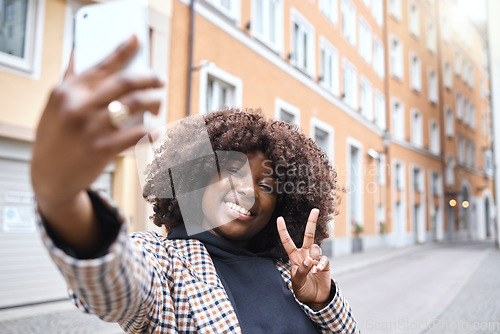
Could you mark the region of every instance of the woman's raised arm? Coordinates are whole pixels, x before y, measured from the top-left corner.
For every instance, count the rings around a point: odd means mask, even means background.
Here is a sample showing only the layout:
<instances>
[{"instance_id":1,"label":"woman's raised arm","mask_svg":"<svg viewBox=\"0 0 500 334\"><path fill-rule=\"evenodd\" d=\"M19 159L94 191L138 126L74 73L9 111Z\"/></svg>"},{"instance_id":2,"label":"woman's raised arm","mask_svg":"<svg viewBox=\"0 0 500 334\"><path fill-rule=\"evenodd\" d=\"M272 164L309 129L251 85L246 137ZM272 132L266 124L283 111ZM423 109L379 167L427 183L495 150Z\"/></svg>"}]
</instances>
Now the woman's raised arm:
<instances>
[{"instance_id":1,"label":"woman's raised arm","mask_svg":"<svg viewBox=\"0 0 500 334\"><path fill-rule=\"evenodd\" d=\"M38 126L31 167L32 184L37 199L39 211L53 232L64 242L70 246L79 254L84 254L98 248L98 225L89 196L85 191L117 154L135 143L148 132L142 124L126 129L119 129L112 124L109 117L108 104L116 100L129 107L131 113L141 113L147 110L155 114L159 111L161 98L151 90L165 85L154 73L134 73L122 70L138 50L138 39L133 35L102 62L79 75L74 75L71 62L64 80L50 95Z\"/></svg>"}]
</instances>

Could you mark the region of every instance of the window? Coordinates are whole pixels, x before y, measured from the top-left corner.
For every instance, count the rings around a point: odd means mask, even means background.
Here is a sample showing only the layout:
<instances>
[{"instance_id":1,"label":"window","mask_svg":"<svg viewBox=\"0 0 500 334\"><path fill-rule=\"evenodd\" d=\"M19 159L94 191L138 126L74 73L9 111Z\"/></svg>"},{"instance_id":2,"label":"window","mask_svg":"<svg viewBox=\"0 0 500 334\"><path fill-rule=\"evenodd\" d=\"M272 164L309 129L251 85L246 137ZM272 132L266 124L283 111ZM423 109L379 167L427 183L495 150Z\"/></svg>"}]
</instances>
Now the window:
<instances>
[{"instance_id":1,"label":"window","mask_svg":"<svg viewBox=\"0 0 500 334\"><path fill-rule=\"evenodd\" d=\"M410 80L411 88L416 91L420 93L422 86L421 61L417 55L413 52L410 52L410 76L411 76Z\"/></svg>"},{"instance_id":2,"label":"window","mask_svg":"<svg viewBox=\"0 0 500 334\"><path fill-rule=\"evenodd\" d=\"M440 144L439 127L436 121L435 120L431 120L430 125L430 152L434 154L439 155L440 153Z\"/></svg>"},{"instance_id":3,"label":"window","mask_svg":"<svg viewBox=\"0 0 500 334\"><path fill-rule=\"evenodd\" d=\"M372 36L369 25L361 18L359 20L359 52L361 56L366 62L371 63L372 59Z\"/></svg>"},{"instance_id":4,"label":"window","mask_svg":"<svg viewBox=\"0 0 500 334\"><path fill-rule=\"evenodd\" d=\"M422 190L421 179L422 175L422 171L420 168L416 167L414 167L413 172L413 183L414 191L417 192L421 192Z\"/></svg>"},{"instance_id":5,"label":"window","mask_svg":"<svg viewBox=\"0 0 500 334\"><path fill-rule=\"evenodd\" d=\"M386 214L385 210L385 206L381 204L380 203L377 207L377 215L378 229L379 233L387 233Z\"/></svg>"},{"instance_id":6,"label":"window","mask_svg":"<svg viewBox=\"0 0 500 334\"><path fill-rule=\"evenodd\" d=\"M454 135L454 120L453 113L451 109L452 108L447 107L446 110L446 133L448 137L453 137Z\"/></svg>"},{"instance_id":7,"label":"window","mask_svg":"<svg viewBox=\"0 0 500 334\"><path fill-rule=\"evenodd\" d=\"M385 98L383 94L382 95L379 91L375 91L375 116L376 123L378 127L384 130L386 129L386 117L385 102Z\"/></svg>"},{"instance_id":8,"label":"window","mask_svg":"<svg viewBox=\"0 0 500 334\"><path fill-rule=\"evenodd\" d=\"M482 99L486 99L487 95L487 92L485 80L482 78L480 78L480 95Z\"/></svg>"},{"instance_id":9,"label":"window","mask_svg":"<svg viewBox=\"0 0 500 334\"><path fill-rule=\"evenodd\" d=\"M363 189L362 182L363 178L361 177L362 163L361 147L357 144L349 143L348 146L349 161L348 164L349 168L349 172L348 181L349 179L348 192L349 192L348 197L349 213L351 218L351 222L359 224L362 224L363 220L363 209L362 205L363 199Z\"/></svg>"},{"instance_id":10,"label":"window","mask_svg":"<svg viewBox=\"0 0 500 334\"><path fill-rule=\"evenodd\" d=\"M412 143L420 147L423 145L423 125L422 116L419 111L414 109L413 111L412 109L412 117L411 122L412 120L411 129L412 129L411 138Z\"/></svg>"},{"instance_id":11,"label":"window","mask_svg":"<svg viewBox=\"0 0 500 334\"><path fill-rule=\"evenodd\" d=\"M240 19L240 0L205 0L219 10L221 12L227 16L233 19L238 20Z\"/></svg>"},{"instance_id":12,"label":"window","mask_svg":"<svg viewBox=\"0 0 500 334\"><path fill-rule=\"evenodd\" d=\"M456 95L456 104L455 109L456 107L456 112L457 116L456 116L458 120L462 120L463 116L463 110L462 97L460 92L457 92Z\"/></svg>"},{"instance_id":13,"label":"window","mask_svg":"<svg viewBox=\"0 0 500 334\"><path fill-rule=\"evenodd\" d=\"M23 74L34 75L39 71L39 63L41 55L41 44L42 36L37 36L38 32L43 32L43 10L45 7L45 1L27 0L6 0L0 2L0 66L2 65L9 69L13 69Z\"/></svg>"},{"instance_id":14,"label":"window","mask_svg":"<svg viewBox=\"0 0 500 334\"><path fill-rule=\"evenodd\" d=\"M395 138L401 139L404 140L405 133L404 128L404 108L402 102L396 99L393 99L392 106L392 122L391 126L392 128L392 132Z\"/></svg>"},{"instance_id":15,"label":"window","mask_svg":"<svg viewBox=\"0 0 500 334\"><path fill-rule=\"evenodd\" d=\"M491 150L486 148L484 148L483 151L483 158L484 160L483 165L485 172L489 174L493 174L493 155Z\"/></svg>"},{"instance_id":16,"label":"window","mask_svg":"<svg viewBox=\"0 0 500 334\"><path fill-rule=\"evenodd\" d=\"M448 61L445 61L444 66L444 83L446 88L451 89L452 87L452 72L450 64Z\"/></svg>"},{"instance_id":17,"label":"window","mask_svg":"<svg viewBox=\"0 0 500 334\"><path fill-rule=\"evenodd\" d=\"M460 53L457 51L455 51L455 73L458 77L459 76L461 75L462 61Z\"/></svg>"},{"instance_id":18,"label":"window","mask_svg":"<svg viewBox=\"0 0 500 334\"><path fill-rule=\"evenodd\" d=\"M461 134L458 135L457 144L457 152L458 152L457 156L458 164L463 164L464 162L464 141Z\"/></svg>"},{"instance_id":19,"label":"window","mask_svg":"<svg viewBox=\"0 0 500 334\"><path fill-rule=\"evenodd\" d=\"M284 121L290 124L300 126L300 110L296 107L290 104L279 98L276 98L275 103L275 115L276 119Z\"/></svg>"},{"instance_id":20,"label":"window","mask_svg":"<svg viewBox=\"0 0 500 334\"><path fill-rule=\"evenodd\" d=\"M378 158L377 159L377 184L382 186L386 184L386 158L385 154L380 154Z\"/></svg>"},{"instance_id":21,"label":"window","mask_svg":"<svg viewBox=\"0 0 500 334\"><path fill-rule=\"evenodd\" d=\"M463 112L463 119L465 124L467 125L471 124L469 122L470 116L469 105L469 101L467 97L464 97Z\"/></svg>"},{"instance_id":22,"label":"window","mask_svg":"<svg viewBox=\"0 0 500 334\"><path fill-rule=\"evenodd\" d=\"M372 15L379 26L382 26L384 21L383 8L383 0L372 0Z\"/></svg>"},{"instance_id":23,"label":"window","mask_svg":"<svg viewBox=\"0 0 500 334\"><path fill-rule=\"evenodd\" d=\"M200 69L200 114L205 114L209 112L219 110L224 107L240 107L242 103L242 80L222 70L214 65L215 66L205 66Z\"/></svg>"},{"instance_id":24,"label":"window","mask_svg":"<svg viewBox=\"0 0 500 334\"><path fill-rule=\"evenodd\" d=\"M471 129L475 130L476 128L476 114L475 105L472 103L470 103L470 121L470 125Z\"/></svg>"},{"instance_id":25,"label":"window","mask_svg":"<svg viewBox=\"0 0 500 334\"><path fill-rule=\"evenodd\" d=\"M442 37L443 41L448 43L450 40L450 26L449 28L450 23L448 18L447 16L443 16L442 21L442 23L440 27L441 29Z\"/></svg>"},{"instance_id":26,"label":"window","mask_svg":"<svg viewBox=\"0 0 500 334\"><path fill-rule=\"evenodd\" d=\"M431 190L433 195L438 196L442 194L441 187L441 177L439 173L432 171L431 174Z\"/></svg>"},{"instance_id":27,"label":"window","mask_svg":"<svg viewBox=\"0 0 500 334\"><path fill-rule=\"evenodd\" d=\"M401 42L395 36L391 36L390 41L390 65L391 73L395 78L399 79L403 79L403 48Z\"/></svg>"},{"instance_id":28,"label":"window","mask_svg":"<svg viewBox=\"0 0 500 334\"><path fill-rule=\"evenodd\" d=\"M438 103L438 83L437 76L434 70L430 68L429 73L429 101L434 104Z\"/></svg>"},{"instance_id":29,"label":"window","mask_svg":"<svg viewBox=\"0 0 500 334\"><path fill-rule=\"evenodd\" d=\"M343 62L343 79L344 99L345 103L354 109L358 109L358 97L357 92L358 88L357 81L357 72L353 65L348 61L344 57Z\"/></svg>"},{"instance_id":30,"label":"window","mask_svg":"<svg viewBox=\"0 0 500 334\"><path fill-rule=\"evenodd\" d=\"M315 31L313 26L299 13L292 7L291 13L292 29L292 64L314 77L315 70L314 51L315 53L314 38Z\"/></svg>"},{"instance_id":31,"label":"window","mask_svg":"<svg viewBox=\"0 0 500 334\"><path fill-rule=\"evenodd\" d=\"M378 38L374 37L374 58L373 65L375 73L377 73L379 77L384 78L385 76L385 64L384 51L384 47L382 43L380 42Z\"/></svg>"},{"instance_id":32,"label":"window","mask_svg":"<svg viewBox=\"0 0 500 334\"><path fill-rule=\"evenodd\" d=\"M315 118L311 118L310 125L311 123L311 137L317 144L327 155L331 162L333 161L334 149L334 130L332 126Z\"/></svg>"},{"instance_id":33,"label":"window","mask_svg":"<svg viewBox=\"0 0 500 334\"><path fill-rule=\"evenodd\" d=\"M389 12L392 17L399 21L401 21L402 11L402 5L401 0L389 0Z\"/></svg>"},{"instance_id":34,"label":"window","mask_svg":"<svg viewBox=\"0 0 500 334\"><path fill-rule=\"evenodd\" d=\"M446 166L446 184L449 186L453 186L455 182L454 171L455 165L454 161L453 156L449 155L448 158Z\"/></svg>"},{"instance_id":35,"label":"window","mask_svg":"<svg viewBox=\"0 0 500 334\"><path fill-rule=\"evenodd\" d=\"M482 127L482 135L485 137L489 136L488 135L488 116L487 112L483 112L482 115L481 119Z\"/></svg>"},{"instance_id":36,"label":"window","mask_svg":"<svg viewBox=\"0 0 500 334\"><path fill-rule=\"evenodd\" d=\"M283 13L282 0L254 0L252 3L252 35L257 38L272 49L278 52L282 52L283 48L283 31L282 27L283 23Z\"/></svg>"},{"instance_id":37,"label":"window","mask_svg":"<svg viewBox=\"0 0 500 334\"><path fill-rule=\"evenodd\" d=\"M361 91L360 95L361 110L361 114L368 119L368 120L373 121L374 117L373 112L373 92L371 83L365 78L361 76Z\"/></svg>"},{"instance_id":38,"label":"window","mask_svg":"<svg viewBox=\"0 0 500 334\"><path fill-rule=\"evenodd\" d=\"M342 6L341 10L342 16L342 32L344 37L351 45L356 46L356 13L355 8L351 1L347 0L342 0Z\"/></svg>"},{"instance_id":39,"label":"window","mask_svg":"<svg viewBox=\"0 0 500 334\"><path fill-rule=\"evenodd\" d=\"M410 33L414 35L415 37L419 37L420 35L420 15L418 6L416 4L415 0L411 0L413 1L410 1L409 24L409 29Z\"/></svg>"},{"instance_id":40,"label":"window","mask_svg":"<svg viewBox=\"0 0 500 334\"><path fill-rule=\"evenodd\" d=\"M433 22L430 20L428 20L427 23L427 44L428 50L432 52L433 54L436 50L436 31Z\"/></svg>"},{"instance_id":41,"label":"window","mask_svg":"<svg viewBox=\"0 0 500 334\"><path fill-rule=\"evenodd\" d=\"M394 171L395 187L398 191L399 190L405 189L405 172L403 163L397 161L394 165Z\"/></svg>"},{"instance_id":42,"label":"window","mask_svg":"<svg viewBox=\"0 0 500 334\"><path fill-rule=\"evenodd\" d=\"M323 37L320 38L321 60L322 71L321 76L321 83L326 89L332 93L337 96L339 95L339 60L338 51Z\"/></svg>"},{"instance_id":43,"label":"window","mask_svg":"<svg viewBox=\"0 0 500 334\"><path fill-rule=\"evenodd\" d=\"M319 8L322 13L335 25L337 25L338 17L338 5L337 0L320 0L319 3Z\"/></svg>"},{"instance_id":44,"label":"window","mask_svg":"<svg viewBox=\"0 0 500 334\"><path fill-rule=\"evenodd\" d=\"M477 164L477 155L476 144L475 142L471 142L471 166L472 168L476 168Z\"/></svg>"}]
</instances>

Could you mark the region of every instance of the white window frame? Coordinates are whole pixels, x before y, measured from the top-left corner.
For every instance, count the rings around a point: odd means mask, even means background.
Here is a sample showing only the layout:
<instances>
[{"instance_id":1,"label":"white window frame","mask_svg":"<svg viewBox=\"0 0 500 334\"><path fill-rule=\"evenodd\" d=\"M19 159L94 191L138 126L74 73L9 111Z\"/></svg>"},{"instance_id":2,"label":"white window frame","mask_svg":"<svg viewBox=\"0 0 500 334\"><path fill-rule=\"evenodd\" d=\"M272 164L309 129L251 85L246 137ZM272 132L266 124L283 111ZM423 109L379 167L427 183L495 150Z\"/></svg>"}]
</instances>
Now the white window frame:
<instances>
[{"instance_id":1,"label":"white window frame","mask_svg":"<svg viewBox=\"0 0 500 334\"><path fill-rule=\"evenodd\" d=\"M337 26L338 22L338 0L319 0L319 9L322 13L333 25Z\"/></svg>"},{"instance_id":2,"label":"white window frame","mask_svg":"<svg viewBox=\"0 0 500 334\"><path fill-rule=\"evenodd\" d=\"M252 0L252 16L251 35L272 49L282 55L284 46L283 23L284 17L283 0L260 0L260 4L267 4L262 7L262 13L258 13L257 8L258 0ZM256 26L257 17L261 16L263 27L263 33L258 32ZM276 3L276 17L272 18L269 10L271 2ZM270 29L271 25L274 25L274 29L276 36L276 40L274 43L270 37Z\"/></svg>"},{"instance_id":3,"label":"white window frame","mask_svg":"<svg viewBox=\"0 0 500 334\"><path fill-rule=\"evenodd\" d=\"M310 137L314 140L315 140L316 134L316 129L320 129L328 134L328 146L326 150L327 155L331 163L333 164L334 158L334 128L329 124L314 117L311 117L310 122Z\"/></svg>"},{"instance_id":4,"label":"white window frame","mask_svg":"<svg viewBox=\"0 0 500 334\"><path fill-rule=\"evenodd\" d=\"M24 44L24 56L23 58L5 53L0 51L0 69L14 74L28 77L37 80L40 78L42 54L43 35L44 29L45 7L45 0L28 0L26 18L26 26Z\"/></svg>"},{"instance_id":5,"label":"white window frame","mask_svg":"<svg viewBox=\"0 0 500 334\"><path fill-rule=\"evenodd\" d=\"M313 25L304 18L295 8L291 8L291 31L290 37L291 39L291 44L292 56L291 63L298 68L304 71L308 74L313 77L315 76L315 29ZM309 41L307 50L304 50L298 54L295 43L295 24L297 24L299 28L304 35ZM308 62L303 66L303 55L307 55ZM302 47L303 43L297 43Z\"/></svg>"},{"instance_id":6,"label":"white window frame","mask_svg":"<svg viewBox=\"0 0 500 334\"><path fill-rule=\"evenodd\" d=\"M427 46L428 50L432 53L436 53L436 29L435 25L430 18L427 21L426 28L426 32Z\"/></svg>"},{"instance_id":7,"label":"white window frame","mask_svg":"<svg viewBox=\"0 0 500 334\"><path fill-rule=\"evenodd\" d=\"M462 96L460 92L456 92L455 99L455 104L456 116L457 120L462 120L464 116L463 113L464 110L462 109L464 108L463 104L463 100Z\"/></svg>"},{"instance_id":8,"label":"white window frame","mask_svg":"<svg viewBox=\"0 0 500 334\"><path fill-rule=\"evenodd\" d=\"M443 68L444 66L444 84L447 89L451 89L452 87L452 79L453 75L452 72L451 65L447 59L444 63Z\"/></svg>"},{"instance_id":9,"label":"white window frame","mask_svg":"<svg viewBox=\"0 0 500 334\"><path fill-rule=\"evenodd\" d=\"M420 10L416 2L416 0L410 0L409 3L408 9L409 13L409 30L411 34L417 38L419 38L420 34ZM415 12L412 12L412 7L415 8Z\"/></svg>"},{"instance_id":10,"label":"white window frame","mask_svg":"<svg viewBox=\"0 0 500 334\"><path fill-rule=\"evenodd\" d=\"M351 152L351 147L355 147L358 151L359 157L359 162L357 166L355 166L359 181L355 190L356 192L356 199L359 204L359 208L355 212L355 217L352 216L351 209L350 204L351 206L350 196L348 196L348 206L347 211L348 221L347 219L348 231L352 230L351 229L351 222L353 219L362 226L364 223L364 195L363 197L364 180L362 176L363 160L363 146L361 142L351 137L346 138L347 150L347 166L349 166L348 175L350 178ZM348 180L349 183L349 177Z\"/></svg>"},{"instance_id":11,"label":"white window frame","mask_svg":"<svg viewBox=\"0 0 500 334\"><path fill-rule=\"evenodd\" d=\"M377 164L377 185L382 186L386 185L386 154L381 153L383 154L379 154L379 155L376 162Z\"/></svg>"},{"instance_id":12,"label":"white window frame","mask_svg":"<svg viewBox=\"0 0 500 334\"><path fill-rule=\"evenodd\" d=\"M211 111L206 110L207 90L208 78L210 76L230 86L234 87L234 97L235 105L231 107L242 107L242 102L243 82L240 78L233 75L216 66L213 62L209 66L202 66L200 70L200 88L199 111L202 116L206 114Z\"/></svg>"},{"instance_id":13,"label":"white window frame","mask_svg":"<svg viewBox=\"0 0 500 334\"><path fill-rule=\"evenodd\" d=\"M355 110L359 109L358 108L358 87L357 70L352 63L350 63L346 58L342 58L342 68L343 90L343 94L344 102L349 106ZM352 76L351 81L346 84L346 73L351 72ZM352 94L348 94L349 91Z\"/></svg>"},{"instance_id":14,"label":"white window frame","mask_svg":"<svg viewBox=\"0 0 500 334\"><path fill-rule=\"evenodd\" d=\"M360 104L361 114L371 122L374 120L374 104L373 87L370 81L365 77L361 75L360 82Z\"/></svg>"},{"instance_id":15,"label":"white window frame","mask_svg":"<svg viewBox=\"0 0 500 334\"><path fill-rule=\"evenodd\" d=\"M372 15L375 19L376 23L380 26L383 26L384 20L384 0L372 0Z\"/></svg>"},{"instance_id":16,"label":"white window frame","mask_svg":"<svg viewBox=\"0 0 500 334\"><path fill-rule=\"evenodd\" d=\"M434 104L437 104L438 100L438 80L436 71L433 70L435 69L429 68L428 73L428 86L429 90L428 93L429 101Z\"/></svg>"},{"instance_id":17,"label":"white window frame","mask_svg":"<svg viewBox=\"0 0 500 334\"><path fill-rule=\"evenodd\" d=\"M383 130L387 130L386 112L385 97L380 91L376 90L375 89L374 100L374 112L376 125Z\"/></svg>"},{"instance_id":18,"label":"white window frame","mask_svg":"<svg viewBox=\"0 0 500 334\"><path fill-rule=\"evenodd\" d=\"M390 68L391 74L395 79L403 80L404 76L404 72L403 49L403 45L400 39L394 35L390 35ZM398 42L398 48L396 51L394 48L394 42Z\"/></svg>"},{"instance_id":19,"label":"white window frame","mask_svg":"<svg viewBox=\"0 0 500 334\"><path fill-rule=\"evenodd\" d=\"M394 137L401 140L405 140L405 121L404 117L405 111L404 113L405 108L403 103L400 99L396 98L392 98L391 103L391 131ZM395 109L396 104L400 106L397 110L397 114L396 116Z\"/></svg>"},{"instance_id":20,"label":"white window frame","mask_svg":"<svg viewBox=\"0 0 500 334\"><path fill-rule=\"evenodd\" d=\"M450 23L448 17L445 15L443 15L441 22L442 22L440 26L441 32L441 36L443 41L447 43L449 43L450 39Z\"/></svg>"},{"instance_id":21,"label":"white window frame","mask_svg":"<svg viewBox=\"0 0 500 334\"><path fill-rule=\"evenodd\" d=\"M452 138L454 135L454 118L452 109L448 106L445 107L446 129L446 135L450 138Z\"/></svg>"},{"instance_id":22,"label":"white window frame","mask_svg":"<svg viewBox=\"0 0 500 334\"><path fill-rule=\"evenodd\" d=\"M238 23L240 22L241 18L241 0L232 0L228 3L231 3L233 7L229 10L223 6L221 2L223 0L204 0L208 3L215 8L220 12L229 18L234 20Z\"/></svg>"},{"instance_id":23,"label":"white window frame","mask_svg":"<svg viewBox=\"0 0 500 334\"><path fill-rule=\"evenodd\" d=\"M299 128L301 124L300 117L300 109L297 107L287 102L280 98L276 98L275 101L275 118L279 120L283 120L281 118L281 112L282 110L294 116L294 123L292 124L299 126Z\"/></svg>"},{"instance_id":24,"label":"white window frame","mask_svg":"<svg viewBox=\"0 0 500 334\"><path fill-rule=\"evenodd\" d=\"M423 168L419 166L412 165L411 167L412 187L412 191L422 193L424 192L424 168ZM417 177L414 176L416 175Z\"/></svg>"},{"instance_id":25,"label":"white window frame","mask_svg":"<svg viewBox=\"0 0 500 334\"><path fill-rule=\"evenodd\" d=\"M410 85L413 90L420 93L422 89L422 64L421 60L415 52L410 52Z\"/></svg>"},{"instance_id":26,"label":"white window frame","mask_svg":"<svg viewBox=\"0 0 500 334\"><path fill-rule=\"evenodd\" d=\"M429 125L429 148L430 152L436 155L440 155L440 131L439 126L436 120L430 120Z\"/></svg>"},{"instance_id":27,"label":"white window frame","mask_svg":"<svg viewBox=\"0 0 500 334\"><path fill-rule=\"evenodd\" d=\"M461 134L459 133L457 137L457 161L459 165L461 165L463 164L465 159L464 144L464 140Z\"/></svg>"},{"instance_id":28,"label":"white window frame","mask_svg":"<svg viewBox=\"0 0 500 334\"><path fill-rule=\"evenodd\" d=\"M385 78L385 54L384 46L377 37L378 36L374 36L373 39L373 67L375 72L381 79Z\"/></svg>"},{"instance_id":29,"label":"white window frame","mask_svg":"<svg viewBox=\"0 0 500 334\"><path fill-rule=\"evenodd\" d=\"M455 51L454 62L455 72L456 76L460 77L461 76L462 64L462 58L458 50Z\"/></svg>"},{"instance_id":30,"label":"white window frame","mask_svg":"<svg viewBox=\"0 0 500 334\"><path fill-rule=\"evenodd\" d=\"M357 41L356 40L356 8L353 3L349 0L342 0L341 6L342 24L342 35L352 46L356 46Z\"/></svg>"},{"instance_id":31,"label":"white window frame","mask_svg":"<svg viewBox=\"0 0 500 334\"><path fill-rule=\"evenodd\" d=\"M359 52L362 58L370 65L372 61L372 33L370 27L361 15L359 18Z\"/></svg>"},{"instance_id":32,"label":"white window frame","mask_svg":"<svg viewBox=\"0 0 500 334\"><path fill-rule=\"evenodd\" d=\"M398 21L401 21L402 17L402 0L389 0L388 3L388 10L391 16Z\"/></svg>"},{"instance_id":33,"label":"white window frame","mask_svg":"<svg viewBox=\"0 0 500 334\"><path fill-rule=\"evenodd\" d=\"M405 190L406 188L406 176L405 163L402 161L394 159L393 161L394 179L394 189L397 190Z\"/></svg>"},{"instance_id":34,"label":"white window frame","mask_svg":"<svg viewBox=\"0 0 500 334\"><path fill-rule=\"evenodd\" d=\"M453 186L455 183L455 177L454 172L455 166L455 162L452 155L448 155L448 158L446 162L445 175L445 177L446 185L451 186Z\"/></svg>"},{"instance_id":35,"label":"white window frame","mask_svg":"<svg viewBox=\"0 0 500 334\"><path fill-rule=\"evenodd\" d=\"M321 78L322 76L321 84L323 87L336 96L339 96L340 88L340 81L339 83L340 75L339 54L337 49L324 37L320 35L320 41L321 63ZM330 69L331 85L325 80L326 76L324 67L325 61L323 58L325 54L329 54L331 60Z\"/></svg>"},{"instance_id":36,"label":"white window frame","mask_svg":"<svg viewBox=\"0 0 500 334\"><path fill-rule=\"evenodd\" d=\"M422 147L423 145L423 117L421 112L417 109L412 109L411 112L411 141L414 145L418 147Z\"/></svg>"}]
</instances>

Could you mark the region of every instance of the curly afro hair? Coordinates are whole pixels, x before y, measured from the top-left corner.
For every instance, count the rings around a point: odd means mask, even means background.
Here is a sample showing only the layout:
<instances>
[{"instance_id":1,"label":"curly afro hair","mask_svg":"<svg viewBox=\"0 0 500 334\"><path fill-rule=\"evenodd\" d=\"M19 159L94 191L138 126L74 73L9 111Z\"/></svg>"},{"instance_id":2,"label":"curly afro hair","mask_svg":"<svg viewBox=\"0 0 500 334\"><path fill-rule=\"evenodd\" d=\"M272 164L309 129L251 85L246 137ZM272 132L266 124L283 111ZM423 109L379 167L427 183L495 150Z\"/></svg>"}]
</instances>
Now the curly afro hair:
<instances>
[{"instance_id":1,"label":"curly afro hair","mask_svg":"<svg viewBox=\"0 0 500 334\"><path fill-rule=\"evenodd\" d=\"M314 241L319 245L328 235L327 223L338 213L336 209L340 201L336 184L336 174L325 153L309 138L299 131L297 126L281 121L266 118L260 110L244 109L226 109L202 116L213 151L238 151L246 154L252 151L263 151L272 162L276 181L277 203L270 222L250 241L248 248L256 252L269 252L274 259L289 260L280 240L275 223L277 217L281 216L285 219L290 236L298 247L302 245L307 219L311 209L316 208L320 210ZM179 205L178 198L184 193L207 186L207 182L213 175L199 176L213 169L214 161L214 154L184 162L186 151L196 157L202 157L207 148L203 146L203 136L192 136L194 132L199 131L199 115L198 124L190 118L179 121L177 125L169 130L163 143L156 149L153 162L148 166L146 182L143 191L144 198L153 204L153 222L158 226L165 226L167 232L175 227L185 223ZM173 198L161 195L173 188ZM199 198L199 212L202 216L201 198ZM174 170L167 167L179 164ZM218 161L219 165L223 165L224 161Z\"/></svg>"}]
</instances>

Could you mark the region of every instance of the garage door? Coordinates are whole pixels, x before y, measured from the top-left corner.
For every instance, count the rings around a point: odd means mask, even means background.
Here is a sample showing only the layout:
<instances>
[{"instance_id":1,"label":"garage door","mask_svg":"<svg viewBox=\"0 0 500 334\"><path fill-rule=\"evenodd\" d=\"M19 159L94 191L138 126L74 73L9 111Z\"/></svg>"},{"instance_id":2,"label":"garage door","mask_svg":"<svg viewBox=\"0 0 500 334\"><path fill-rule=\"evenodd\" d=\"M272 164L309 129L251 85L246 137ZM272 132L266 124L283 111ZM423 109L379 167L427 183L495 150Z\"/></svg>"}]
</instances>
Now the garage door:
<instances>
[{"instance_id":1,"label":"garage door","mask_svg":"<svg viewBox=\"0 0 500 334\"><path fill-rule=\"evenodd\" d=\"M0 157L0 308L31 304L63 299L67 298L66 285L57 269L50 259L36 230L34 211L34 199L29 177L29 163L25 160ZM96 185L99 189L109 192L111 187L111 173L105 173L99 179ZM29 146L25 149L29 156Z\"/></svg>"}]
</instances>

